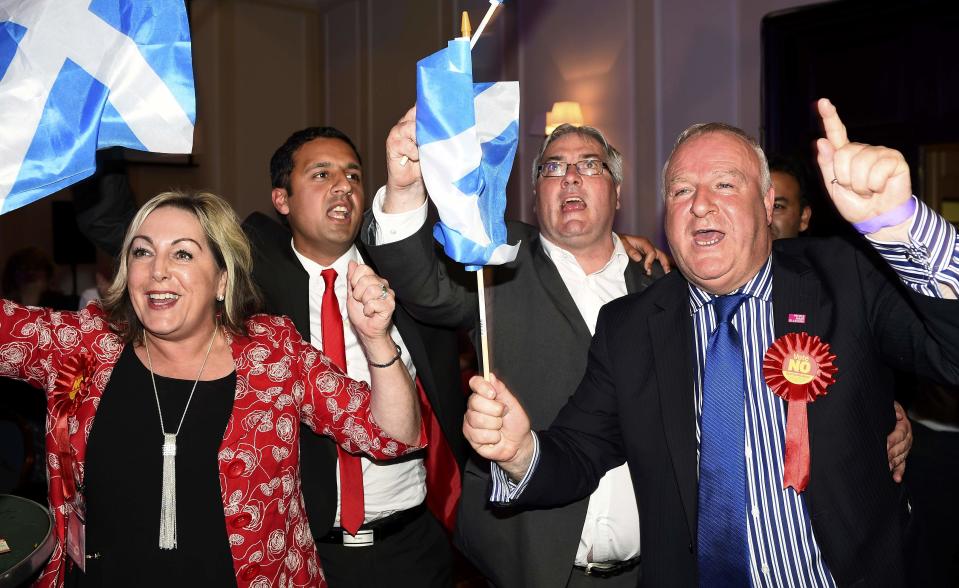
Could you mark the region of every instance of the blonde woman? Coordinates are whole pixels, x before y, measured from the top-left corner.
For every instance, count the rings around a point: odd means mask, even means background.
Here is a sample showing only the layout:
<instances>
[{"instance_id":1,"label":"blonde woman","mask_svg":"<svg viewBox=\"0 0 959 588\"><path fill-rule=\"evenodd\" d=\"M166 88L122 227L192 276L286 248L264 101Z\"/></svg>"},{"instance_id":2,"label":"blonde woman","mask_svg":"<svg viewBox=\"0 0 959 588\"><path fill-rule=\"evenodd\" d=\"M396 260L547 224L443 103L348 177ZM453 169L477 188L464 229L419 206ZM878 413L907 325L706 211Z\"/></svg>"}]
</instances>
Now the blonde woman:
<instances>
[{"instance_id":1,"label":"blonde woman","mask_svg":"<svg viewBox=\"0 0 959 588\"><path fill-rule=\"evenodd\" d=\"M40 586L145 586L154 585L325 586L304 512L298 464L299 421L333 438L346 449L385 460L406 453L423 443L415 390L389 336L394 295L366 265L350 267L349 316L372 368L371 386L350 380L319 352L303 341L288 318L254 314L259 300L250 279L251 250L229 205L215 195L172 192L155 196L137 213L125 237L119 270L103 302L73 313L23 307L5 300L0 315L0 374L23 379L48 392L47 442L50 503L55 515L58 544L40 580Z\"/></svg>"}]
</instances>

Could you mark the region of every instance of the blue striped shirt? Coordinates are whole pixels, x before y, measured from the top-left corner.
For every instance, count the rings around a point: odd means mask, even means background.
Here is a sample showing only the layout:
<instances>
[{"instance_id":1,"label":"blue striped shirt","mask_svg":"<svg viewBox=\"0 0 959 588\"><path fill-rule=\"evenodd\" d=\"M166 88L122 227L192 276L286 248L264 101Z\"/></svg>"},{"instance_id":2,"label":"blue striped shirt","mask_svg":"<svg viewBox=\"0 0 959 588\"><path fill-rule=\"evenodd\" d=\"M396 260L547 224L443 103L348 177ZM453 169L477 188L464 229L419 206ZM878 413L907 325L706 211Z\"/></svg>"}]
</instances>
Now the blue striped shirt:
<instances>
[{"instance_id":1,"label":"blue striped shirt","mask_svg":"<svg viewBox=\"0 0 959 588\"><path fill-rule=\"evenodd\" d=\"M735 316L734 323L742 338L746 370L747 387L745 413L747 430L745 444L748 496L747 528L752 586L816 587L836 585L819 551L804 502L792 487L783 490L786 402L773 394L766 385L762 373L763 356L775 338L772 299L772 263L768 260L759 273L738 291L749 295ZM910 228L910 243L887 243L870 240L907 286L921 294L941 298L938 284L948 285L959 293L959 246L955 227L918 201L917 211ZM690 310L694 322L696 363L695 394L697 418L697 441L699 441L702 404L702 386L708 337L716 327L714 310L710 303L714 296L690 284Z\"/></svg>"},{"instance_id":2,"label":"blue striped shirt","mask_svg":"<svg viewBox=\"0 0 959 588\"><path fill-rule=\"evenodd\" d=\"M748 509L747 524L752 586L828 587L836 584L820 552L803 499L791 488L783 489L786 404L769 390L762 375L762 358L775 338L772 293L772 266L770 258L748 283L737 291L749 294L733 320L742 338L747 380L745 453L747 462ZM908 287L925 296L942 297L938 285L946 285L959 294L959 240L956 228L920 202L910 228L910 243L887 243L870 240ZM708 336L715 329L715 315L710 302L715 296L689 284L690 311L695 333L695 399L698 442L702 402L702 380ZM537 441L530 469L519 483L514 483L494 464L491 470L493 477L492 502L508 502L520 496L540 461Z\"/></svg>"},{"instance_id":3,"label":"blue striped shirt","mask_svg":"<svg viewBox=\"0 0 959 588\"><path fill-rule=\"evenodd\" d=\"M775 339L772 298L772 263L768 259L760 272L738 291L749 295L735 315L733 322L742 339L747 383L745 412L746 432L745 447L747 482L747 525L750 574L753 586L831 587L836 585L817 546L804 500L791 488L783 490L786 403L772 393L766 385L762 373L762 357ZM696 434L699 443L702 411L702 387L708 338L716 327L715 314L711 302L714 296L690 284L690 307L695 333L696 376L695 380Z\"/></svg>"},{"instance_id":4,"label":"blue striped shirt","mask_svg":"<svg viewBox=\"0 0 959 588\"><path fill-rule=\"evenodd\" d=\"M875 248L898 274L905 284L920 294L933 297L941 297L937 284L948 286L959 295L959 263L957 257L959 250L959 242L956 227L918 200L917 210L910 228L911 243L891 243L868 238Z\"/></svg>"}]
</instances>

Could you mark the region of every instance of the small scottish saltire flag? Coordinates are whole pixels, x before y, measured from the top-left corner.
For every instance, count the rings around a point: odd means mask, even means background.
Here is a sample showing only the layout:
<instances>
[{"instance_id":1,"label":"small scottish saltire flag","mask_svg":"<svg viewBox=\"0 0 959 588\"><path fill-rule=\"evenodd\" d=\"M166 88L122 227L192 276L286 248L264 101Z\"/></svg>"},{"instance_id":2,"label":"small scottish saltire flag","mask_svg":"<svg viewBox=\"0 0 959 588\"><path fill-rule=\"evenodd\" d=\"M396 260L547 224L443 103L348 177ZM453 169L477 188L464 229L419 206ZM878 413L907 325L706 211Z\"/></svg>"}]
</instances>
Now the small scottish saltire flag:
<instances>
[{"instance_id":1,"label":"small scottish saltire flag","mask_svg":"<svg viewBox=\"0 0 959 588\"><path fill-rule=\"evenodd\" d=\"M519 106L519 86L517 82L473 84L469 39L457 39L449 42L448 47L418 62L416 130L423 178L441 219L434 229L434 235L451 258L467 265L467 270L478 270L481 266L507 263L516 257L518 245L506 245L506 227L503 219L506 203L505 190L517 146Z\"/></svg>"},{"instance_id":2,"label":"small scottish saltire flag","mask_svg":"<svg viewBox=\"0 0 959 588\"><path fill-rule=\"evenodd\" d=\"M18 208L91 175L95 169L95 149L113 146L168 153L191 153L195 118L195 97L188 22L183 0L0 0L0 213Z\"/></svg>"}]
</instances>

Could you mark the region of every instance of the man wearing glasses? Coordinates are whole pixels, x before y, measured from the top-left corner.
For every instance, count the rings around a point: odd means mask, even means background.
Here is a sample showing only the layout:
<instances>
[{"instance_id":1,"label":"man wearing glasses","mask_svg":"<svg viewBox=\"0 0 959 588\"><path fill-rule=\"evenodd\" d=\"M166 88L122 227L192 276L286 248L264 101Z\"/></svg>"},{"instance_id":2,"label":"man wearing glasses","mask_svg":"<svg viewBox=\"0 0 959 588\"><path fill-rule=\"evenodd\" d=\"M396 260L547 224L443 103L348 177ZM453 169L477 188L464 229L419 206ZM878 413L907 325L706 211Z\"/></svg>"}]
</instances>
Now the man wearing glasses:
<instances>
[{"instance_id":1,"label":"man wearing glasses","mask_svg":"<svg viewBox=\"0 0 959 588\"><path fill-rule=\"evenodd\" d=\"M548 426L584 374L588 347L600 307L608 301L646 288L664 269L650 259L650 271L630 259L612 226L620 201L623 165L621 154L594 128L562 125L546 139L531 169L539 228L516 222L508 223L508 243L523 242L516 261L492 268L492 285L489 289L491 366L519 394L536 427ZM495 514L486 507L490 465L475 456L465 472L456 533L457 544L486 577L498 587L553 587L571 585L635 586L639 577L639 532L637 509L627 468L611 471L591 498L550 510ZM413 115L409 114L394 127L387 141L388 181L373 201L372 222L379 224L377 234L390 236L391 243L368 244L368 254L412 314L422 322L471 328L476 325L477 302L475 292L449 279L438 263L427 218L426 195L418 163ZM374 232L362 230L364 240Z\"/></svg>"}]
</instances>

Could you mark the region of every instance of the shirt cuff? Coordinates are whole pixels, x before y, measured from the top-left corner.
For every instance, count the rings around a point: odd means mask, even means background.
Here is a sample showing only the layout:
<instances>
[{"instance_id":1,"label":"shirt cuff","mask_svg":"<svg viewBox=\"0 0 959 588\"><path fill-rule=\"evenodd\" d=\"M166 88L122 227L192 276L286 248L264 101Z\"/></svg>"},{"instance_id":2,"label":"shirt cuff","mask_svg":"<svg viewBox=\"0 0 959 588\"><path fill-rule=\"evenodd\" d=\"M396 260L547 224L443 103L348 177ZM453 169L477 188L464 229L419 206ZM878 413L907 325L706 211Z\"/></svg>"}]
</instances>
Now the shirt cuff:
<instances>
[{"instance_id":1,"label":"shirt cuff","mask_svg":"<svg viewBox=\"0 0 959 588\"><path fill-rule=\"evenodd\" d=\"M491 470L492 488L490 502L501 504L508 504L520 497L527 486L538 464L540 455L538 437L535 432L531 431L533 442L533 453L529 468L521 480L517 483L513 482L505 471L494 462L490 464Z\"/></svg>"},{"instance_id":2,"label":"shirt cuff","mask_svg":"<svg viewBox=\"0 0 959 588\"><path fill-rule=\"evenodd\" d=\"M917 203L917 208L909 230L910 243L880 241L866 236L877 251L890 265L906 285L922 295L939 298L943 297L938 286L941 284L949 286L959 294L959 245L956 228L949 222L913 196Z\"/></svg>"},{"instance_id":3,"label":"shirt cuff","mask_svg":"<svg viewBox=\"0 0 959 588\"><path fill-rule=\"evenodd\" d=\"M383 211L383 203L386 187L382 186L376 193L371 207L375 221L375 232L374 236L376 245L384 245L400 241L413 235L424 225L427 219L428 209L425 199L421 206L412 210L400 213L387 213Z\"/></svg>"}]
</instances>

